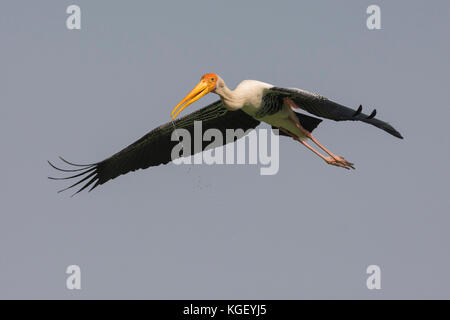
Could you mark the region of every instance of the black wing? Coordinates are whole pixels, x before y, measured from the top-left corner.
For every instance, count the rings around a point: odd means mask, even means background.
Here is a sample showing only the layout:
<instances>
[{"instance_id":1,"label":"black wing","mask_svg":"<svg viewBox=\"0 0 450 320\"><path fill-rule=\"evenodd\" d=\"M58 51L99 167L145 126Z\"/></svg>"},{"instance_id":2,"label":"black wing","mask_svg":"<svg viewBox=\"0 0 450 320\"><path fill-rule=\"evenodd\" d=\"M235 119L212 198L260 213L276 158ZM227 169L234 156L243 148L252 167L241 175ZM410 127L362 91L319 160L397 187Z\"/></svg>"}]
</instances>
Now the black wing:
<instances>
[{"instance_id":1,"label":"black wing","mask_svg":"<svg viewBox=\"0 0 450 320\"><path fill-rule=\"evenodd\" d=\"M266 90L265 95L269 95L289 97L291 99L302 109L317 116L337 121L354 120L361 121L375 126L391 134L396 137L403 139L400 133L396 130L388 123L375 118L376 110L373 110L371 114L369 115L362 113L362 105L356 110L346 107L321 96L304 90L293 88L285 89L287 88L273 87Z\"/></svg>"},{"instance_id":2,"label":"black wing","mask_svg":"<svg viewBox=\"0 0 450 320\"><path fill-rule=\"evenodd\" d=\"M226 129L243 129L246 134L247 130L255 128L260 122L240 110L234 111L230 111L226 109L220 100L175 121L167 123L151 131L135 142L112 156L100 162L88 165L80 165L69 162L61 158L65 163L75 167L71 169L61 169L49 162L52 167L60 171L67 172L76 172L76 174L68 177L58 178L49 178L57 180L70 179L79 177L80 180L59 192L72 188L84 182L85 183L75 194L80 192L91 185L90 191L96 187L120 175L133 171L163 164L166 164L171 161L171 154L173 147L179 143L179 141L172 141L171 136L174 129L187 129L193 138L194 132L194 121L202 121L202 133L210 128L214 128L220 130L224 137ZM203 141L202 151L212 143ZM195 153L194 147L192 145L191 155ZM239 136L234 139L236 140L242 136Z\"/></svg>"}]
</instances>

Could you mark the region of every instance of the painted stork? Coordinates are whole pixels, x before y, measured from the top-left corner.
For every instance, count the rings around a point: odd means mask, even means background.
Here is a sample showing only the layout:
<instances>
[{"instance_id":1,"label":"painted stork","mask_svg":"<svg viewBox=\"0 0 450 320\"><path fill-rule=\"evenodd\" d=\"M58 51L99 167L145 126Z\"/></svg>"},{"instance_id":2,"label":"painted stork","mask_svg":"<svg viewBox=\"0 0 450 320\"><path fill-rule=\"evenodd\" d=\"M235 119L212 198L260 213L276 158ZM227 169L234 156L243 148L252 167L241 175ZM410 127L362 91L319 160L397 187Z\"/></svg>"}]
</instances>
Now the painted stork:
<instances>
[{"instance_id":1,"label":"painted stork","mask_svg":"<svg viewBox=\"0 0 450 320\"><path fill-rule=\"evenodd\" d=\"M222 78L212 72L202 76L201 80L198 84L172 111L172 121L165 124L151 131L132 144L103 161L87 165L74 164L60 157L61 160L73 168L63 169L57 167L49 161L50 166L62 172L76 173L68 177L50 178L57 180L79 178L80 180L59 192L69 189L84 183L74 194L78 193L90 186L89 191L106 182L128 172L169 163L171 159L171 150L179 142L171 140L172 132L177 128L185 128L193 135L194 121L202 121L202 131L212 128L218 129L224 134L227 129L242 129L246 133L259 125L261 121L268 123L273 129L278 128L280 135L291 137L308 148L328 164L348 169L354 169L353 164L341 157L334 154L313 137L311 133L319 124L323 120L295 111L300 109L316 116L337 121L352 120L361 121L375 126L398 138L404 138L391 125L375 118L376 109L369 115L362 113L362 105L356 110L341 105L316 94L301 89L277 87L267 83L253 80L244 80L233 90L229 89ZM220 96L219 100L199 110L173 121L187 106L198 100L210 92L214 92ZM308 138L327 154L325 156L308 143ZM200 151L204 151L208 144L204 142ZM191 150L192 156L197 150Z\"/></svg>"}]
</instances>

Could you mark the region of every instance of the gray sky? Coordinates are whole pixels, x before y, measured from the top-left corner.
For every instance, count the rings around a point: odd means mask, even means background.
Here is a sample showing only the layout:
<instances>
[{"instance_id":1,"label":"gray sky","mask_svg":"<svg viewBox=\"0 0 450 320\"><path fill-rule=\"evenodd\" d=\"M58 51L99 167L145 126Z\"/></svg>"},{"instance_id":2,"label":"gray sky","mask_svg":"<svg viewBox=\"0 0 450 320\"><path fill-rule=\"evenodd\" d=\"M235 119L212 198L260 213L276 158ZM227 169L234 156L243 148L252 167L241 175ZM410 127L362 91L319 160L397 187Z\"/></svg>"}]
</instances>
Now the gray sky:
<instances>
[{"instance_id":1,"label":"gray sky","mask_svg":"<svg viewBox=\"0 0 450 320\"><path fill-rule=\"evenodd\" d=\"M0 82L2 158L0 245L0 298L184 298L287 299L320 298L450 298L449 206L448 185L450 152L447 133L450 95L448 1L160 1L78 1L2 1L0 5ZM233 89L242 79L255 79L286 87L297 87L313 91L352 107L377 108L379 118L391 123L406 137L402 141L366 124L324 121L314 133L321 142L356 165L357 170L351 172L325 164L304 147L288 138L280 141L280 173L273 176L259 176L259 166L182 166L168 165L122 176L90 192L70 199L70 194L55 194L64 184L46 179L55 172L45 162L61 155L74 162L89 163L108 157L158 125L168 121L171 109L208 72L218 73ZM375 3L381 7L382 30L369 31L366 27L366 6ZM68 291L65 286L67 265L80 265L83 289ZM67 5L79 4L82 11L82 30L66 30ZM382 290L367 290L365 269L372 264L381 266ZM212 93L186 110L191 111L217 99Z\"/></svg>"}]
</instances>

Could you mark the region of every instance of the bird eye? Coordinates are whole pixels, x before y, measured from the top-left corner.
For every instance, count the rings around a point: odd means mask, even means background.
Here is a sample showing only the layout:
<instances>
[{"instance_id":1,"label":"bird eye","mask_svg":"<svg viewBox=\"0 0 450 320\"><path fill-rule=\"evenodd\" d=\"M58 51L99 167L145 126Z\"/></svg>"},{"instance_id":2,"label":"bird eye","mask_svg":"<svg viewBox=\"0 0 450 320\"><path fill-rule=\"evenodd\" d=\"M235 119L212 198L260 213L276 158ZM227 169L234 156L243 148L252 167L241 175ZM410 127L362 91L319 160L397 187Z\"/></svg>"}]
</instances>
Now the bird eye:
<instances>
[{"instance_id":1,"label":"bird eye","mask_svg":"<svg viewBox=\"0 0 450 320\"><path fill-rule=\"evenodd\" d=\"M211 77L211 81L214 81L216 79L212 78Z\"/></svg>"}]
</instances>

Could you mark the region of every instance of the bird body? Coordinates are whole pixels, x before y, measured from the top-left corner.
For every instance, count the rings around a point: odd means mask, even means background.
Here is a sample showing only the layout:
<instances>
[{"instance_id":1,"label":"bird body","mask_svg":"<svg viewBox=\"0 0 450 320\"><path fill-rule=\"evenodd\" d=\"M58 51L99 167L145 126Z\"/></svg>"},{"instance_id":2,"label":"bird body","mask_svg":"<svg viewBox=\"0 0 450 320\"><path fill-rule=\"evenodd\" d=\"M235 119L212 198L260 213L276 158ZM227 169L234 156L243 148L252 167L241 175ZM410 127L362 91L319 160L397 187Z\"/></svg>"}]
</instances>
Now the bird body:
<instances>
[{"instance_id":1,"label":"bird body","mask_svg":"<svg viewBox=\"0 0 450 320\"><path fill-rule=\"evenodd\" d=\"M251 116L254 116L257 111L260 107L262 103L263 93L264 90L274 87L273 85L255 80L245 80L239 83L239 84L234 90L230 90L222 79L219 78L217 87L214 93L218 94L223 102L226 108L230 110L236 110L241 109Z\"/></svg>"},{"instance_id":2,"label":"bird body","mask_svg":"<svg viewBox=\"0 0 450 320\"><path fill-rule=\"evenodd\" d=\"M313 93L304 90L293 88L281 88L264 82L253 80L244 80L233 90L229 89L222 78L213 73L202 75L201 82L171 111L172 121L158 127L148 133L127 147L100 162L87 165L74 164L61 158L64 162L73 167L69 169L62 169L49 162L52 167L60 171L75 173L71 176L50 179L61 180L79 178L80 180L61 191L67 190L84 182L84 184L75 194L89 187L89 191L106 182L128 172L168 163L174 159L172 151L177 142L172 140L172 134L175 129L183 129L194 135L194 121L202 121L202 133L209 129L218 129L224 136L228 129L242 129L243 134L239 138L258 126L262 122L266 122L274 129L279 129L280 135L291 137L305 146L329 164L347 169L354 169L354 165L341 157L334 154L317 141L311 132L323 121L317 117L338 121L361 121L377 127L398 138L402 138L399 132L388 123L375 118L376 109L369 115L362 113L362 105L356 110L344 106ZM214 92L220 96L220 100L213 103L181 118L175 119L182 110L205 95L210 92ZM209 142L203 142L201 150L191 149L190 154L204 151L209 146ZM328 155L323 155L313 147L306 142L310 140ZM312 115L297 112L297 110L306 112Z\"/></svg>"},{"instance_id":3,"label":"bird body","mask_svg":"<svg viewBox=\"0 0 450 320\"><path fill-rule=\"evenodd\" d=\"M232 111L240 109L250 116L258 120L259 121L267 123L276 128L283 128L303 139L307 138L289 119L289 117L294 117L298 123L298 121L289 105L283 102L281 105L277 106L277 109L275 113L264 112L264 109L270 109L270 105L265 105L263 98L266 90L274 87L274 85L256 80L243 80L234 90L230 90L219 76L217 88L214 92L219 95L226 108Z\"/></svg>"}]
</instances>

